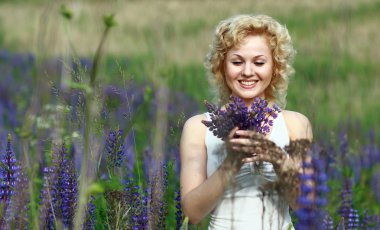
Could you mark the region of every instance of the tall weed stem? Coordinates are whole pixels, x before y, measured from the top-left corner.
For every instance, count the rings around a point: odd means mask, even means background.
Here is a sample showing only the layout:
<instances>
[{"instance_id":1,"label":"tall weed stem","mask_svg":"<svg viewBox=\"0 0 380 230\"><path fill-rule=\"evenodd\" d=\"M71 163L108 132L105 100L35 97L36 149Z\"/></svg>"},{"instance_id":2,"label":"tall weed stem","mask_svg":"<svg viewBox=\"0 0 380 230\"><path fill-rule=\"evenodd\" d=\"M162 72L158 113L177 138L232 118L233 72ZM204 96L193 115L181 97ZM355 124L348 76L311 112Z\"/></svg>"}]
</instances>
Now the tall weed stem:
<instances>
[{"instance_id":1,"label":"tall weed stem","mask_svg":"<svg viewBox=\"0 0 380 230\"><path fill-rule=\"evenodd\" d=\"M90 75L90 90L86 91L85 116L84 141L83 159L82 161L79 180L79 191L78 204L76 212L74 225L74 229L81 229L85 215L85 211L87 204L88 197L87 190L90 181L89 181L87 177L88 159L90 150L90 135L92 131L91 127L91 123L93 120L93 106L94 101L93 99L96 94L95 89L96 89L95 84L99 66L99 64L102 54L102 50L103 46L111 27L112 27L116 24L112 15L104 17L105 30L104 31L100 42L97 48L93 61L93 66Z\"/></svg>"}]
</instances>

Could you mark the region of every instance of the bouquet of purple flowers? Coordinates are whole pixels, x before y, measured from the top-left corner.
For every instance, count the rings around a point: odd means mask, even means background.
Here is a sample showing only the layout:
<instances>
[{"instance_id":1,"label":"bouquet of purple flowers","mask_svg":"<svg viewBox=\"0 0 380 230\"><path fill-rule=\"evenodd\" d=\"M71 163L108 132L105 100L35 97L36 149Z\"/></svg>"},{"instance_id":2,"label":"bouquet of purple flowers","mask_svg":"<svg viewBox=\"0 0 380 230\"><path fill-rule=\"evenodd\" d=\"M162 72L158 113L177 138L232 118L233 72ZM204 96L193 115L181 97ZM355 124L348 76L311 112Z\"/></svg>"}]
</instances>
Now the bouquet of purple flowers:
<instances>
[{"instance_id":1,"label":"bouquet of purple flowers","mask_svg":"<svg viewBox=\"0 0 380 230\"><path fill-rule=\"evenodd\" d=\"M209 130L213 132L214 135L224 140L225 140L233 128L237 127L241 130L253 130L264 135L270 133L270 127L273 126L273 121L281 110L275 103L272 107L268 106L268 103L265 99L255 98L249 109L241 98L234 96L230 96L228 104L223 108L217 106L205 101L207 109L210 114L211 121L202 120L202 123L207 126Z\"/></svg>"}]
</instances>

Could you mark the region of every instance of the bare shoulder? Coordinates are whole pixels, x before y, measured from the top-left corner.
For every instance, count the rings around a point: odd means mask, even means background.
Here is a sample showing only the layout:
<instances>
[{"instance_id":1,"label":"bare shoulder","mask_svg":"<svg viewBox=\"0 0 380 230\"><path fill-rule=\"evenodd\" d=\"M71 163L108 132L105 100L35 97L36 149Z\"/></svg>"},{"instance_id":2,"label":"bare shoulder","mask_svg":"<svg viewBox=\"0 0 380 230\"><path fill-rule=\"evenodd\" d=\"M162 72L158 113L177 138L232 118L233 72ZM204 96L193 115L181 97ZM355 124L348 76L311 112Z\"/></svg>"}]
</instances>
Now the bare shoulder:
<instances>
[{"instance_id":1,"label":"bare shoulder","mask_svg":"<svg viewBox=\"0 0 380 230\"><path fill-rule=\"evenodd\" d=\"M181 142L182 144L187 143L187 144L191 143L192 145L197 144L201 144L204 140L206 127L202 122L202 120L206 120L206 118L207 118L205 114L200 114L191 117L185 122L182 133Z\"/></svg>"},{"instance_id":2,"label":"bare shoulder","mask_svg":"<svg viewBox=\"0 0 380 230\"><path fill-rule=\"evenodd\" d=\"M205 125L202 122L202 120L206 120L206 118L207 118L205 114L199 114L191 117L186 121L184 125L184 129L189 129L196 130L201 129L198 131L201 131L205 129Z\"/></svg>"},{"instance_id":3,"label":"bare shoulder","mask_svg":"<svg viewBox=\"0 0 380 230\"><path fill-rule=\"evenodd\" d=\"M283 111L283 113L286 124L289 132L289 136L291 140L300 139L307 139L311 140L313 139L312 128L311 124L308 118L304 115L298 112L286 110Z\"/></svg>"}]
</instances>

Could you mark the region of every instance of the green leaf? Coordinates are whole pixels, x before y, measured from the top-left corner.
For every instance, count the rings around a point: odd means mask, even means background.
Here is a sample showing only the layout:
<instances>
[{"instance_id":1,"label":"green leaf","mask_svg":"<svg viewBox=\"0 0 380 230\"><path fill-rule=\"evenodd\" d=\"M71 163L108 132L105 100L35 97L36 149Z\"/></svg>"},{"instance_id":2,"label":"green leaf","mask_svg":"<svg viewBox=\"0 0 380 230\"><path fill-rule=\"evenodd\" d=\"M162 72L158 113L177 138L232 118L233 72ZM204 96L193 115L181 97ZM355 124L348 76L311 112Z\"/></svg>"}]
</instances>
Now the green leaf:
<instances>
[{"instance_id":1,"label":"green leaf","mask_svg":"<svg viewBox=\"0 0 380 230\"><path fill-rule=\"evenodd\" d=\"M185 218L180 229L183 230L187 230L188 228L188 221L189 223L188 217L185 217Z\"/></svg>"}]
</instances>

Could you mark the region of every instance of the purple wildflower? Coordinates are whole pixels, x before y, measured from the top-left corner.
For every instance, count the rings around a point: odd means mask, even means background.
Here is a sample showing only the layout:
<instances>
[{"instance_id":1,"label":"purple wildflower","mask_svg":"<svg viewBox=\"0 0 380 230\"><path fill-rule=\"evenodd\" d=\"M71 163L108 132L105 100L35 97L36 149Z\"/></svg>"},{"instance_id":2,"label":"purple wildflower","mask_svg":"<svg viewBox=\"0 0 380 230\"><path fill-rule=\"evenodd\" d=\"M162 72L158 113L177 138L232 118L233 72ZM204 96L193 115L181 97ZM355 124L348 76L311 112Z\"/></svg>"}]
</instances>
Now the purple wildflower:
<instances>
[{"instance_id":1,"label":"purple wildflower","mask_svg":"<svg viewBox=\"0 0 380 230\"><path fill-rule=\"evenodd\" d=\"M95 229L95 208L96 208L94 203L94 199L96 199L92 196L91 195L90 200L88 203L87 210L86 220L83 226L83 229L86 230L91 230Z\"/></svg>"},{"instance_id":2,"label":"purple wildflower","mask_svg":"<svg viewBox=\"0 0 380 230\"><path fill-rule=\"evenodd\" d=\"M331 216L326 215L324 219L323 220L323 226L322 228L326 230L332 230L334 229L333 220L332 220Z\"/></svg>"},{"instance_id":3,"label":"purple wildflower","mask_svg":"<svg viewBox=\"0 0 380 230\"><path fill-rule=\"evenodd\" d=\"M377 229L380 229L380 216L379 215L375 215L377 216L374 216L374 222L376 223L375 227L377 224Z\"/></svg>"},{"instance_id":4,"label":"purple wildflower","mask_svg":"<svg viewBox=\"0 0 380 230\"><path fill-rule=\"evenodd\" d=\"M358 210L356 210L352 208L350 208L347 221L347 228L345 229L350 230L358 229L358 228L360 225Z\"/></svg>"},{"instance_id":5,"label":"purple wildflower","mask_svg":"<svg viewBox=\"0 0 380 230\"><path fill-rule=\"evenodd\" d=\"M127 223L128 226L133 229L148 229L148 209L147 207L149 202L148 199L148 194L147 190L144 190L137 185L132 181L128 180L125 184L124 194L124 202L128 205L129 213Z\"/></svg>"},{"instance_id":6,"label":"purple wildflower","mask_svg":"<svg viewBox=\"0 0 380 230\"><path fill-rule=\"evenodd\" d=\"M43 176L44 182L40 197L40 214L39 218L40 222L40 229L54 229L55 227L56 215L53 208L53 200L56 201L55 196L56 198L55 190L51 189L52 187L53 182L55 181L57 177L56 172L53 171L52 168L47 167L43 169Z\"/></svg>"},{"instance_id":7,"label":"purple wildflower","mask_svg":"<svg viewBox=\"0 0 380 230\"><path fill-rule=\"evenodd\" d=\"M28 178L26 174L20 171L20 173L14 189L14 194L11 199L10 204L6 212L7 220L9 224L10 229L28 229L28 209L30 198L28 187Z\"/></svg>"},{"instance_id":8,"label":"purple wildflower","mask_svg":"<svg viewBox=\"0 0 380 230\"><path fill-rule=\"evenodd\" d=\"M379 193L380 189L380 169L379 169L372 174L371 185L372 191L374 191L376 201L380 203L380 191Z\"/></svg>"},{"instance_id":9,"label":"purple wildflower","mask_svg":"<svg viewBox=\"0 0 380 230\"><path fill-rule=\"evenodd\" d=\"M41 202L41 213L40 220L42 225L49 229L54 228L56 222L61 220L64 227L71 229L73 226L74 215L77 203L78 188L77 187L77 177L73 162L68 159L67 151L64 144L63 144L61 148L53 153L52 166L44 170L45 174L45 181L42 193Z\"/></svg>"},{"instance_id":10,"label":"purple wildflower","mask_svg":"<svg viewBox=\"0 0 380 230\"><path fill-rule=\"evenodd\" d=\"M180 230L179 229L181 228L184 216L182 211L181 200L181 194L179 190L176 190L175 193L175 206L176 210L175 214L176 218L176 229Z\"/></svg>"},{"instance_id":11,"label":"purple wildflower","mask_svg":"<svg viewBox=\"0 0 380 230\"><path fill-rule=\"evenodd\" d=\"M7 145L5 153L1 155L0 176L0 202L5 203L5 207L7 204L12 196L13 195L15 186L18 179L20 168L17 164L16 160L15 155L12 149L11 142L12 139L10 134L8 134L8 138Z\"/></svg>"},{"instance_id":12,"label":"purple wildflower","mask_svg":"<svg viewBox=\"0 0 380 230\"><path fill-rule=\"evenodd\" d=\"M357 229L360 226L359 219L358 211L352 208L352 185L350 180L345 180L343 186L341 193L342 201L341 205L338 211L338 212L341 216L344 222L344 228L347 230L353 229Z\"/></svg>"},{"instance_id":13,"label":"purple wildflower","mask_svg":"<svg viewBox=\"0 0 380 230\"><path fill-rule=\"evenodd\" d=\"M342 131L339 136L340 144L340 151L342 155L343 156L347 155L349 151L349 145L348 140L347 133Z\"/></svg>"},{"instance_id":14,"label":"purple wildflower","mask_svg":"<svg viewBox=\"0 0 380 230\"><path fill-rule=\"evenodd\" d=\"M349 180L345 180L343 186L341 193L342 202L340 207L338 211L339 214L346 219L348 219L348 217L350 210L352 206L352 188L351 181Z\"/></svg>"},{"instance_id":15,"label":"purple wildflower","mask_svg":"<svg viewBox=\"0 0 380 230\"><path fill-rule=\"evenodd\" d=\"M125 154L124 147L124 140L122 140L123 133L122 129L117 131L118 132L114 131L109 132L109 134L107 138L105 147L106 153L106 160L108 169L114 171L112 170L116 167L120 167L123 160Z\"/></svg>"},{"instance_id":16,"label":"purple wildflower","mask_svg":"<svg viewBox=\"0 0 380 230\"><path fill-rule=\"evenodd\" d=\"M231 130L235 127L239 127L239 129L244 130L254 130L260 133L265 134L270 133L270 128L273 124L273 119L275 119L280 111L279 106L268 107L268 101L256 97L250 108L247 107L242 99L231 95L229 103L225 107L225 109L223 109L207 102L205 102L207 110L210 113L211 121L202 121L202 123L206 125L214 134L216 136L224 140L228 135Z\"/></svg>"},{"instance_id":17,"label":"purple wildflower","mask_svg":"<svg viewBox=\"0 0 380 230\"><path fill-rule=\"evenodd\" d=\"M29 198L28 189L28 183L26 175L21 172L21 167L17 164L14 152L13 153L11 142L12 139L10 134L8 134L7 146L5 154L1 156L0 175L0 203L2 203L2 215L0 221L0 228L3 229L11 228L12 229L23 229L27 228L28 221L27 216Z\"/></svg>"},{"instance_id":18,"label":"purple wildflower","mask_svg":"<svg viewBox=\"0 0 380 230\"><path fill-rule=\"evenodd\" d=\"M370 215L369 217L367 210L366 210L364 214L364 215L361 225L361 229L370 230L375 229L370 227L372 222L372 219Z\"/></svg>"},{"instance_id":19,"label":"purple wildflower","mask_svg":"<svg viewBox=\"0 0 380 230\"><path fill-rule=\"evenodd\" d=\"M309 154L305 159L311 158L303 162L303 172L300 176L300 195L298 200L299 208L296 212L298 219L296 229L324 229L320 222L327 219L326 215L323 210L323 207L327 204L326 195L328 191L327 182L327 176L325 172L325 167L324 160L319 157Z\"/></svg>"}]
</instances>

